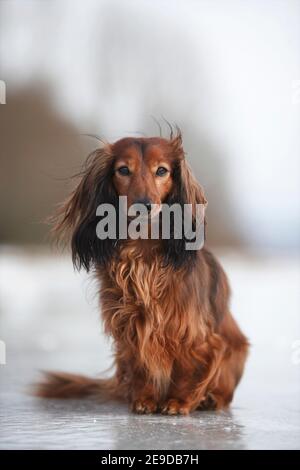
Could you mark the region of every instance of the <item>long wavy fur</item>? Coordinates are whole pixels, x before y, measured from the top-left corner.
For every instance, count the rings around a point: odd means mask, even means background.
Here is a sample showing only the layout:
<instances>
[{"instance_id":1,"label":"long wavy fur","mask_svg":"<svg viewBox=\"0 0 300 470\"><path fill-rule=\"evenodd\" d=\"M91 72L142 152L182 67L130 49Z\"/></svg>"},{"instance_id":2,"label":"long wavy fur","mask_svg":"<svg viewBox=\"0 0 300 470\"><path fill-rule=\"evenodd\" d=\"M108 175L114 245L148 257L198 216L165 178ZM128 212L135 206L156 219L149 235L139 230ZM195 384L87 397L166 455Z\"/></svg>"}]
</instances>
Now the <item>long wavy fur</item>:
<instances>
[{"instance_id":1,"label":"long wavy fur","mask_svg":"<svg viewBox=\"0 0 300 470\"><path fill-rule=\"evenodd\" d=\"M222 408L229 404L242 374L248 348L248 342L231 315L229 309L229 287L225 273L216 259L207 249L189 252L185 250L183 240L160 240L152 246L145 240L99 240L96 236L96 207L102 202L114 204L117 209L118 196L112 184L112 176L114 157L114 145L108 145L90 155L79 177L79 181L71 195L60 208L55 218L54 231L59 238L71 240L73 262L78 268L93 269L100 286L101 311L106 333L114 339L116 373L112 379L91 379L67 374L49 373L36 391L39 396L61 398L91 396L122 399L132 404L134 410L138 412L153 412L159 410L170 414L177 413L185 414L194 409ZM206 204L204 192L193 176L184 156L181 134L179 133L167 142L173 163L173 187L167 199L169 203L192 204L193 214L197 203Z\"/></svg>"}]
</instances>

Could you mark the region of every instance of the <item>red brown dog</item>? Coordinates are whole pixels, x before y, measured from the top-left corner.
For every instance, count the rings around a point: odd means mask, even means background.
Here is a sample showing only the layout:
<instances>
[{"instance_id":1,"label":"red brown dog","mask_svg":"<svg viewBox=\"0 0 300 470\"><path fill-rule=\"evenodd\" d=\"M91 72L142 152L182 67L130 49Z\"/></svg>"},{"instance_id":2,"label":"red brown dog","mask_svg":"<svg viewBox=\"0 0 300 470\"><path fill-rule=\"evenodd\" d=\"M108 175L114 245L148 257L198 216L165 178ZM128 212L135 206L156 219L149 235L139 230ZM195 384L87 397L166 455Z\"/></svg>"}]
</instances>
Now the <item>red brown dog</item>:
<instances>
[{"instance_id":1,"label":"red brown dog","mask_svg":"<svg viewBox=\"0 0 300 470\"><path fill-rule=\"evenodd\" d=\"M38 385L38 396L66 398L93 395L100 397L127 400L135 412L148 413L187 414L196 409L221 409L230 403L243 371L248 349L248 341L238 327L229 310L229 287L225 273L211 252L204 248L197 251L187 251L181 239L98 240L96 233L96 209L102 203L110 203L117 208L119 196L127 196L129 205L140 201L150 208L152 204L205 204L206 200L202 189L193 177L185 159L180 132L173 138L125 138L97 150L90 155L79 177L78 183L71 195L61 207L57 216L54 231L65 240L71 240L73 260L77 268L93 269L100 286L101 311L106 333L114 339L116 373L111 379L94 379L62 373L48 373L44 382Z\"/></svg>"}]
</instances>

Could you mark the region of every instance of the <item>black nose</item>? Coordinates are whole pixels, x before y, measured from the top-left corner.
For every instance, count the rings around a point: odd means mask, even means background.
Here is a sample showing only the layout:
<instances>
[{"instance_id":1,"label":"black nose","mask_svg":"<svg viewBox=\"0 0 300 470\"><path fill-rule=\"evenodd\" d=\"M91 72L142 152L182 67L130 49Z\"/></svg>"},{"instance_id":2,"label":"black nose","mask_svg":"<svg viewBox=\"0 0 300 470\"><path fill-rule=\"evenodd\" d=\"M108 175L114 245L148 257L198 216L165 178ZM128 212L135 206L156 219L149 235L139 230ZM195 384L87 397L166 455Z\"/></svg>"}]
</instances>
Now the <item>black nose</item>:
<instances>
[{"instance_id":1,"label":"black nose","mask_svg":"<svg viewBox=\"0 0 300 470\"><path fill-rule=\"evenodd\" d=\"M152 211L151 210L151 204L152 204L150 199L146 198L142 198L137 200L136 199L135 204L142 204L146 207L148 212Z\"/></svg>"}]
</instances>

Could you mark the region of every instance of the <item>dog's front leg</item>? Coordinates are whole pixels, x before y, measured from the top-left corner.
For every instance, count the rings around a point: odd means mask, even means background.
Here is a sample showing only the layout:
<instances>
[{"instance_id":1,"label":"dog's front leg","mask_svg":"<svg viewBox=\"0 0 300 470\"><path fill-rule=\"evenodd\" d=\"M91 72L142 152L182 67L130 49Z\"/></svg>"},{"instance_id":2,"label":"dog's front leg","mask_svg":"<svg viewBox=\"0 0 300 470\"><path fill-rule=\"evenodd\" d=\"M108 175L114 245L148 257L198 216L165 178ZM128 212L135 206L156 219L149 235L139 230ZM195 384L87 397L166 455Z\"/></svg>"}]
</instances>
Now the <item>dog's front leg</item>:
<instances>
[{"instance_id":1,"label":"dog's front leg","mask_svg":"<svg viewBox=\"0 0 300 470\"><path fill-rule=\"evenodd\" d=\"M197 408L208 399L212 400L212 396L209 392L210 388L215 388L215 383L219 376L221 371L221 365L224 358L225 348L223 341L218 335L213 334L208 341L190 350L190 359L187 361L178 361L174 365L172 380L172 384L169 389L167 399L161 407L161 413L170 415L179 414L186 415Z\"/></svg>"},{"instance_id":2,"label":"dog's front leg","mask_svg":"<svg viewBox=\"0 0 300 470\"><path fill-rule=\"evenodd\" d=\"M176 415L178 414L185 415L189 414L194 408L194 400L195 390L201 379L202 373L201 368L197 367L197 364L193 364L192 360L185 364L180 361L175 361L172 376L172 380L165 400L161 405L160 410L162 414Z\"/></svg>"},{"instance_id":3,"label":"dog's front leg","mask_svg":"<svg viewBox=\"0 0 300 470\"><path fill-rule=\"evenodd\" d=\"M155 397L155 393L154 388L151 384L142 385L142 384L139 380L134 383L134 389L132 395L132 411L133 411L139 414L148 414L155 413L158 409L158 401Z\"/></svg>"}]
</instances>

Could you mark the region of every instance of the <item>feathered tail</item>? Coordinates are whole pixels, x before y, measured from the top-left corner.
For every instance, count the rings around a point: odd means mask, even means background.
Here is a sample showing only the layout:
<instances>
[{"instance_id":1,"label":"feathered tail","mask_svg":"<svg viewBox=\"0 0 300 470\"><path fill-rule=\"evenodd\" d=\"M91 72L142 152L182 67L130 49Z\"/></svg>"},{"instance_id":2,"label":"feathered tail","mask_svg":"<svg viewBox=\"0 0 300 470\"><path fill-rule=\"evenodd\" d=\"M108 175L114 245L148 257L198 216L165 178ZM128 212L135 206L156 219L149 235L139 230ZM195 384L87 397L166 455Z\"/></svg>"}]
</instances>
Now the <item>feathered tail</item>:
<instances>
[{"instance_id":1,"label":"feathered tail","mask_svg":"<svg viewBox=\"0 0 300 470\"><path fill-rule=\"evenodd\" d=\"M81 398L90 396L102 400L120 400L122 397L115 377L104 379L95 379L79 375L60 372L44 372L44 380L34 385L33 392L35 395L43 398Z\"/></svg>"}]
</instances>

